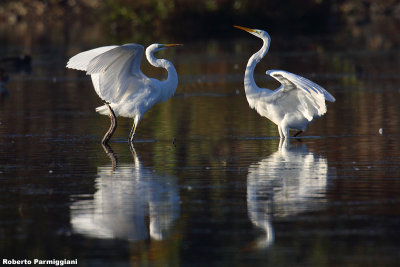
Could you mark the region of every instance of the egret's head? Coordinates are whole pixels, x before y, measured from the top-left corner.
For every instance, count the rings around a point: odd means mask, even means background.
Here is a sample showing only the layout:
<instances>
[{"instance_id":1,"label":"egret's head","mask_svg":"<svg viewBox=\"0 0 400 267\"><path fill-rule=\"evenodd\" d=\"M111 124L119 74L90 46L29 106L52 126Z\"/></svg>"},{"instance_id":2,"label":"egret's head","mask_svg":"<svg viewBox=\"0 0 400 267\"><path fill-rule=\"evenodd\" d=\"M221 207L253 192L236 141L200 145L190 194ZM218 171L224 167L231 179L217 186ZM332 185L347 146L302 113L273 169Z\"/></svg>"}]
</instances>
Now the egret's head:
<instances>
[{"instance_id":1,"label":"egret's head","mask_svg":"<svg viewBox=\"0 0 400 267\"><path fill-rule=\"evenodd\" d=\"M153 44L148 48L153 48L150 50L154 50L152 51L156 52L166 49L170 47L183 46L183 44Z\"/></svg>"},{"instance_id":2,"label":"egret's head","mask_svg":"<svg viewBox=\"0 0 400 267\"><path fill-rule=\"evenodd\" d=\"M252 34L262 39L270 39L270 38L269 34L265 31L257 29L252 29L240 26L233 26L239 29L243 30Z\"/></svg>"}]
</instances>

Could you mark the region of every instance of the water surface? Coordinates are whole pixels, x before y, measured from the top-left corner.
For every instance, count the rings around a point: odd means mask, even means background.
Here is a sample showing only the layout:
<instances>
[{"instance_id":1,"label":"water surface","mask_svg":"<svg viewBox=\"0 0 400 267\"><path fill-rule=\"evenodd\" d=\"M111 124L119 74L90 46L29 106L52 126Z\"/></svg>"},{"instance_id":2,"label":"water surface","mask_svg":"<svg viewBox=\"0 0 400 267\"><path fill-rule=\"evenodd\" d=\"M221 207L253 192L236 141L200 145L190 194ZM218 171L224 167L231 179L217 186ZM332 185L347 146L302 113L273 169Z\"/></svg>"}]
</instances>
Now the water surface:
<instances>
[{"instance_id":1,"label":"water surface","mask_svg":"<svg viewBox=\"0 0 400 267\"><path fill-rule=\"evenodd\" d=\"M133 149L126 142L132 122L122 117L109 147L101 147L100 140L110 124L107 117L96 114L94 109L102 103L95 94L90 81L84 74L64 68L67 58L84 48L74 46L45 48L34 51L31 72L10 71L9 96L1 98L0 109L0 249L4 258L78 259L81 266L103 264L173 266L295 266L299 265L316 266L349 265L362 266L389 266L399 263L400 213L400 130L399 51L394 49L379 52L363 47L346 50L332 48L337 39L323 38L300 38L298 47L272 46L271 51L256 69L256 79L260 86L277 87L277 83L263 74L266 69L283 69L303 75L322 85L336 97L336 102L328 105L328 113L310 125L302 137L280 147L277 127L248 108L242 85L243 74L247 60L260 44L257 40L242 39L185 44L185 48L159 53L164 57L172 59L180 76L180 83L174 97L150 110L139 125ZM162 78L166 74L147 65L142 70L150 76Z\"/></svg>"}]
</instances>

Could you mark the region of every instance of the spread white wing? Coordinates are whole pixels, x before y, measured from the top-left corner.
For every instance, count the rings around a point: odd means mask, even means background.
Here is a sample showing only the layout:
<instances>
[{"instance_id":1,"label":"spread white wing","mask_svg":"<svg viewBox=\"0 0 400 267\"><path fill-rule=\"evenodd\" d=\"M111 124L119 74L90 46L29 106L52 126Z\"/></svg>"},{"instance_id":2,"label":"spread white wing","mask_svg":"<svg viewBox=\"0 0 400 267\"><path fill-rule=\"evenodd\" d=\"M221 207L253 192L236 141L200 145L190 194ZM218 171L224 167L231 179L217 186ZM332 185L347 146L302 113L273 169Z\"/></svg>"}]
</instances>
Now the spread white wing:
<instances>
[{"instance_id":1,"label":"spread white wing","mask_svg":"<svg viewBox=\"0 0 400 267\"><path fill-rule=\"evenodd\" d=\"M100 97L104 100L111 103L118 103L128 90L136 90L140 88L139 84L144 82L145 77L140 70L140 64L143 56L144 48L142 45L132 43L119 46L110 46L102 47L83 52L76 55L69 60L67 67L70 68L86 71L87 74L91 76L95 90Z\"/></svg>"},{"instance_id":2,"label":"spread white wing","mask_svg":"<svg viewBox=\"0 0 400 267\"><path fill-rule=\"evenodd\" d=\"M97 56L110 50L114 48L119 47L115 45L116 46L105 46L82 52L70 58L67 64L67 68L69 68L83 71L87 71L87 68L91 60Z\"/></svg>"},{"instance_id":3,"label":"spread white wing","mask_svg":"<svg viewBox=\"0 0 400 267\"><path fill-rule=\"evenodd\" d=\"M315 83L301 76L282 70L270 70L265 73L274 78L283 85L277 89L268 97L269 101L278 101L282 98L287 97L296 97L298 101L293 100L291 103L299 105L297 109L301 111L306 118L311 121L314 116L321 116L326 113L327 109L326 108L325 100L332 102L334 102L335 98L323 88ZM293 94L291 90L298 90L297 94Z\"/></svg>"}]
</instances>

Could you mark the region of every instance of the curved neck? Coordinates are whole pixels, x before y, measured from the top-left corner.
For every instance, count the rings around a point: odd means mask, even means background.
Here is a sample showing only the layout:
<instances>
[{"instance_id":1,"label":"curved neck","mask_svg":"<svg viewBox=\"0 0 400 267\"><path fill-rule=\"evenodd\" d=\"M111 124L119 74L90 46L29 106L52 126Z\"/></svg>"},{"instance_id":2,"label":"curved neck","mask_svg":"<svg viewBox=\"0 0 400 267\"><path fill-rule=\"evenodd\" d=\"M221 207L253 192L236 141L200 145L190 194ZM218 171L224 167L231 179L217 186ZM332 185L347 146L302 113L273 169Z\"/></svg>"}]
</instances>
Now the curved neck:
<instances>
[{"instance_id":1,"label":"curved neck","mask_svg":"<svg viewBox=\"0 0 400 267\"><path fill-rule=\"evenodd\" d=\"M168 76L166 80L162 81L161 82L163 89L163 101L167 100L175 91L178 84L178 76L175 68L171 62L167 60L163 59L159 59L154 56L154 51L151 49L146 49L146 56L149 63L155 67L159 67L164 68L167 70Z\"/></svg>"},{"instance_id":2,"label":"curved neck","mask_svg":"<svg viewBox=\"0 0 400 267\"><path fill-rule=\"evenodd\" d=\"M260 50L251 56L247 64L245 73L244 84L246 95L249 94L257 93L260 89L256 84L254 78L254 70L256 66L260 61L267 53L270 45L270 39L268 38L263 38L263 45Z\"/></svg>"}]
</instances>

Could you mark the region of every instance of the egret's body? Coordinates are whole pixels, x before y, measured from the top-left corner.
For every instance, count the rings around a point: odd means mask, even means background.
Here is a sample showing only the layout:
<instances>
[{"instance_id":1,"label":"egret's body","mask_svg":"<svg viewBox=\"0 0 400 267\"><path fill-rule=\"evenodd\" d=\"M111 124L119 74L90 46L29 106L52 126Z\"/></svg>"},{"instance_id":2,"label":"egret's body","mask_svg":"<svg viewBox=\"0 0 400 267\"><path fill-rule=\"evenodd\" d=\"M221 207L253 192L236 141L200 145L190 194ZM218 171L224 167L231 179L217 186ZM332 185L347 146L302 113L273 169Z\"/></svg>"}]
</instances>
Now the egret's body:
<instances>
[{"instance_id":1,"label":"egret's body","mask_svg":"<svg viewBox=\"0 0 400 267\"><path fill-rule=\"evenodd\" d=\"M137 126L145 113L155 104L161 101L165 101L173 95L176 89L178 82L178 78L177 73L172 63L167 60L155 58L153 54L168 47L177 46L177 44L152 44L146 50L146 57L150 64L156 67L166 68L168 75L167 79L163 81L147 77L140 69L140 65L144 50L142 45L132 43L119 46L110 46L102 47L83 52L76 55L70 59L66 67L85 71L91 76L95 91L106 104L95 109L101 114L110 116L112 122L109 130L103 139L103 143L107 143L115 130L116 126L116 116L130 117L134 120L133 126L129 138L132 143Z\"/></svg>"},{"instance_id":2,"label":"egret's body","mask_svg":"<svg viewBox=\"0 0 400 267\"><path fill-rule=\"evenodd\" d=\"M281 85L278 89L272 90L264 88L259 88L256 84L254 78L254 70L258 62L267 54L270 44L271 39L267 32L261 30L235 26L240 29L244 30L262 39L263 43L262 48L251 57L248 62L245 73L244 82L245 91L249 106L257 111L262 116L266 117L273 122L277 124L280 138L289 138L289 129L301 131L305 131L308 124L317 118L325 114L327 112L325 101L335 102L335 98L328 92L320 86L305 78L289 72L281 70L269 70L266 73L279 81Z\"/></svg>"}]
</instances>

